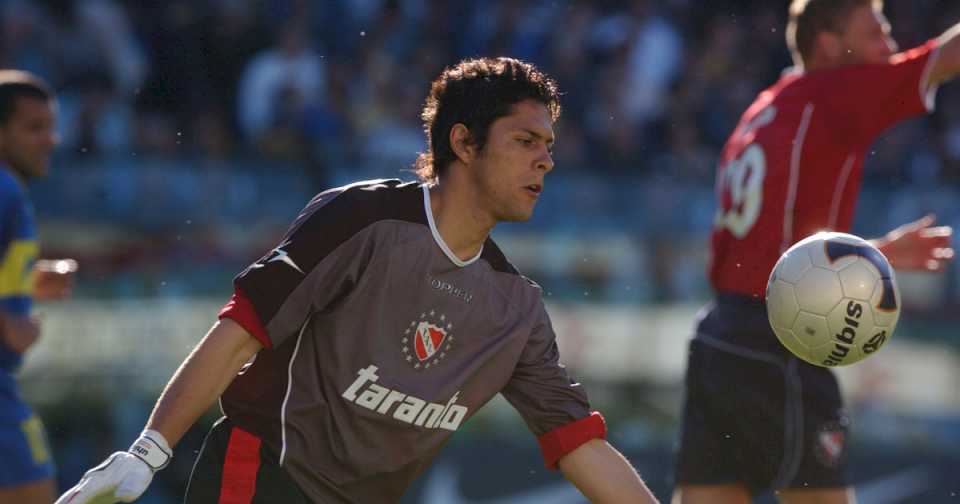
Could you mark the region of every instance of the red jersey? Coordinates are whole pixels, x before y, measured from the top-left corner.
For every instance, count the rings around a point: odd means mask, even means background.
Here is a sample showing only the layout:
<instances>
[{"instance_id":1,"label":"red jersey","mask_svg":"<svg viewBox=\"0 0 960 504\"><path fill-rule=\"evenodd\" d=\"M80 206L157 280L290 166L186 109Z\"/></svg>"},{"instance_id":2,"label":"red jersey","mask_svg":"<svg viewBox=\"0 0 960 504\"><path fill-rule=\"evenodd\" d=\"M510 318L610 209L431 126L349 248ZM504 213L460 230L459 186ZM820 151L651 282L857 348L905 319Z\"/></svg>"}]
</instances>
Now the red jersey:
<instances>
[{"instance_id":1,"label":"red jersey","mask_svg":"<svg viewBox=\"0 0 960 504\"><path fill-rule=\"evenodd\" d=\"M782 252L801 239L821 230L849 231L860 185L865 154L878 135L898 121L932 110L935 91L926 81L938 46L932 39L928 44L895 55L885 64L855 65L817 71L784 75L776 84L762 92L745 112L723 149L717 171L715 190L718 206L711 241L710 279L714 290L759 296L763 296L769 274Z\"/></svg>"}]
</instances>

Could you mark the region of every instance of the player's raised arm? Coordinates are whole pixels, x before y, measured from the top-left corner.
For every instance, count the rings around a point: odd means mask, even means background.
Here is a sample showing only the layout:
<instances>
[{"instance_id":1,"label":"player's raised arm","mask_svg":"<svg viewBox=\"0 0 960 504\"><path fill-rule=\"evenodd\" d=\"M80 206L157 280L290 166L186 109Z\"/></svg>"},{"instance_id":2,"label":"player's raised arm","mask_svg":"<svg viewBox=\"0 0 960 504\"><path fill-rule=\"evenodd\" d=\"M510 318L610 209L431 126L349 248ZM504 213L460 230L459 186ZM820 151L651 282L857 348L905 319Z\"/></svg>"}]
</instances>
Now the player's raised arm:
<instances>
[{"instance_id":1,"label":"player's raised arm","mask_svg":"<svg viewBox=\"0 0 960 504\"><path fill-rule=\"evenodd\" d=\"M58 499L57 504L71 504L129 502L139 497L147 488L154 472L166 466L172 456L171 447L223 392L246 362L262 348L262 344L232 319L224 318L217 322L180 366L162 393L142 435L127 452L116 452L102 464L87 472L78 484Z\"/></svg>"},{"instance_id":2,"label":"player's raised arm","mask_svg":"<svg viewBox=\"0 0 960 504\"><path fill-rule=\"evenodd\" d=\"M960 72L960 22L949 29L940 36L937 41L939 47L938 54L934 62L930 72L929 82L931 86L937 85L953 78Z\"/></svg>"},{"instance_id":3,"label":"player's raised arm","mask_svg":"<svg viewBox=\"0 0 960 504\"><path fill-rule=\"evenodd\" d=\"M593 439L581 445L558 461L558 467L567 479L572 483L593 503L653 503L657 501L632 466L620 453L603 439Z\"/></svg>"}]
</instances>

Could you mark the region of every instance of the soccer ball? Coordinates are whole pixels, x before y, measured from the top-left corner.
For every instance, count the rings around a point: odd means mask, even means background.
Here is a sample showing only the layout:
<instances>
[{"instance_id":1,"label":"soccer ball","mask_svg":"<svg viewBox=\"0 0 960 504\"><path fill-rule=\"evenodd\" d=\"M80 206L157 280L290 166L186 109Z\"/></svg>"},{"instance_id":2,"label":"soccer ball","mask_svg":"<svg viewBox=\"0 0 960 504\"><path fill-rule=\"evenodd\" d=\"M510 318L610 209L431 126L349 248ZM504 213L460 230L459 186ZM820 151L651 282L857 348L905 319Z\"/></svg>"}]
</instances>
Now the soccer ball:
<instances>
[{"instance_id":1,"label":"soccer ball","mask_svg":"<svg viewBox=\"0 0 960 504\"><path fill-rule=\"evenodd\" d=\"M892 335L900 314L900 296L893 269L880 251L864 239L850 234L831 232L821 232L806 238L792 246L781 256L770 275L766 293L766 303L769 321L779 341L796 356L811 364L827 367L853 364L875 353Z\"/></svg>"}]
</instances>

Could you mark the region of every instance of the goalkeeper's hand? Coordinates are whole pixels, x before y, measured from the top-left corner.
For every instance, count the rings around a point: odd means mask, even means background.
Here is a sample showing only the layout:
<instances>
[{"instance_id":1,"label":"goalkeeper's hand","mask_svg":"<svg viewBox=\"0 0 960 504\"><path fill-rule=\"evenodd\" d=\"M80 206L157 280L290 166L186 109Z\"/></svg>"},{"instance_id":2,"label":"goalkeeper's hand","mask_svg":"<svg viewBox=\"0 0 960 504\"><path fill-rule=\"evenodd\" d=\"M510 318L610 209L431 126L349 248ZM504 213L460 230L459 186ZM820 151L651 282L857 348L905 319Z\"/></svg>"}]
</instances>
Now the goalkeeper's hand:
<instances>
[{"instance_id":1,"label":"goalkeeper's hand","mask_svg":"<svg viewBox=\"0 0 960 504\"><path fill-rule=\"evenodd\" d=\"M101 464L87 472L76 485L61 496L54 504L112 504L118 502L131 502L141 496L151 482L154 472L166 467L172 457L172 453L166 440L158 431L146 430L127 452L115 452Z\"/></svg>"}]
</instances>

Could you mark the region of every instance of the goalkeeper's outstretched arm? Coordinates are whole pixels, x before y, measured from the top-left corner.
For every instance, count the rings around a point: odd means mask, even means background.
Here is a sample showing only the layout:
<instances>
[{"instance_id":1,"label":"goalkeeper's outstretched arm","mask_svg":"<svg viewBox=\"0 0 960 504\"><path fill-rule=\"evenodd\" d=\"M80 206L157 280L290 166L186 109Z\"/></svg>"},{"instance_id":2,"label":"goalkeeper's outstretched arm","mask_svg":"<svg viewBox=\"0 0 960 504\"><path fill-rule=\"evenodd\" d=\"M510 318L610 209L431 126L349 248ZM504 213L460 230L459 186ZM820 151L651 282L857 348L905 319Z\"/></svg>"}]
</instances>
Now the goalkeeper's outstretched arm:
<instances>
[{"instance_id":1,"label":"goalkeeper's outstretched arm","mask_svg":"<svg viewBox=\"0 0 960 504\"><path fill-rule=\"evenodd\" d=\"M232 319L224 318L216 323L180 366L163 391L147 423L146 429L160 432L171 445L176 444L192 425L226 389L246 362L262 348L262 344Z\"/></svg>"},{"instance_id":2,"label":"goalkeeper's outstretched arm","mask_svg":"<svg viewBox=\"0 0 960 504\"><path fill-rule=\"evenodd\" d=\"M144 492L152 479L153 473L166 466L172 455L171 448L223 392L246 362L262 348L262 344L230 318L224 318L216 323L184 361L164 389L149 419L142 435L127 452L115 452L103 463L87 472L78 484L62 495L56 504L102 504L118 502L132 502Z\"/></svg>"},{"instance_id":3,"label":"goalkeeper's outstretched arm","mask_svg":"<svg viewBox=\"0 0 960 504\"><path fill-rule=\"evenodd\" d=\"M658 504L657 500L649 490L636 471L626 458L604 440L600 439L592 439L560 459L558 465L565 478L572 482L592 503L615 503Z\"/></svg>"}]
</instances>

